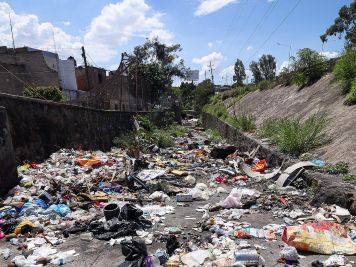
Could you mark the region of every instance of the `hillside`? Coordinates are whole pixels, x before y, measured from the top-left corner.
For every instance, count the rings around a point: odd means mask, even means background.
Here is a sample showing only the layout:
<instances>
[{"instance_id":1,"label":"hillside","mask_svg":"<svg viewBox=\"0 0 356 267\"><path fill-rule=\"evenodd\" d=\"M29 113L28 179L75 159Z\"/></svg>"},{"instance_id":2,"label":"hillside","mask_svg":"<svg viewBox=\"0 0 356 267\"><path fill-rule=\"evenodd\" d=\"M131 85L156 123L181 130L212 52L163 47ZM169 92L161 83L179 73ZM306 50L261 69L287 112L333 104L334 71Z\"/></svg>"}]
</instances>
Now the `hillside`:
<instances>
[{"instance_id":1,"label":"hillside","mask_svg":"<svg viewBox=\"0 0 356 267\"><path fill-rule=\"evenodd\" d=\"M325 76L317 82L311 86L300 89L296 86L287 86L289 87L278 86L273 89L264 91L255 91L248 94L228 109L230 114L238 113L242 113L253 116L256 120L256 125L259 126L268 118L274 117L278 118L283 117L303 119L316 112L325 112L329 120L327 131L332 140L328 144L312 152L318 158L325 160L326 162L334 164L340 161L348 162L352 171L356 171L356 105L352 106L345 106L343 103L343 97L339 83L333 81L333 78L331 74ZM232 99L226 99L224 103L228 106Z\"/></svg>"}]
</instances>

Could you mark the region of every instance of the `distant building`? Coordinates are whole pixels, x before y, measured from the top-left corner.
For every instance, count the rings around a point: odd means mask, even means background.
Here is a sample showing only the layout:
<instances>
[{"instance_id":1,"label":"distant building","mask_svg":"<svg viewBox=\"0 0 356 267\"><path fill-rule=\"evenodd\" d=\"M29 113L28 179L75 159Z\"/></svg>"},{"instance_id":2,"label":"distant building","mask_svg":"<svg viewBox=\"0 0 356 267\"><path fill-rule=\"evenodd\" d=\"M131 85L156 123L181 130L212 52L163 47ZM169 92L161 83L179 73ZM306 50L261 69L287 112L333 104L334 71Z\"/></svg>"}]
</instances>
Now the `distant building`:
<instances>
[{"instance_id":1,"label":"distant building","mask_svg":"<svg viewBox=\"0 0 356 267\"><path fill-rule=\"evenodd\" d=\"M98 68L93 66L88 66L87 70L89 79L89 85L85 67L81 66L80 66L75 69L75 72L78 90L87 91L89 91L93 89L101 86L106 80L106 70L102 68Z\"/></svg>"},{"instance_id":2,"label":"distant building","mask_svg":"<svg viewBox=\"0 0 356 267\"><path fill-rule=\"evenodd\" d=\"M0 92L18 95L22 95L25 87L29 85L36 86L56 86L63 90L64 94L67 95L74 91L77 91L77 86L75 74L75 63L73 59L62 60L58 58L58 54L50 52L27 47L12 49L4 46L0 48Z\"/></svg>"}]
</instances>

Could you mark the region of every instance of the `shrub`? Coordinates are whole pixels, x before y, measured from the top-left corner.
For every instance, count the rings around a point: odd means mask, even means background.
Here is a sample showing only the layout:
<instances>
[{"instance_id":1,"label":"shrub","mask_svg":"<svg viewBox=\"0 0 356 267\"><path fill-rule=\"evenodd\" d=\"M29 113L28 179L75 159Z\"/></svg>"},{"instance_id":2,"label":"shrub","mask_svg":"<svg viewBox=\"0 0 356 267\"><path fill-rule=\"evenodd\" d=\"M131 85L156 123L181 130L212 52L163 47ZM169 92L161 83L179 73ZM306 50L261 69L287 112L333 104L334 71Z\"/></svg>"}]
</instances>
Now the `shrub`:
<instances>
[{"instance_id":1,"label":"shrub","mask_svg":"<svg viewBox=\"0 0 356 267\"><path fill-rule=\"evenodd\" d=\"M125 133L113 139L113 143L116 147L126 149L130 148L135 146L136 142L136 138L134 132L127 132L129 133Z\"/></svg>"},{"instance_id":2,"label":"shrub","mask_svg":"<svg viewBox=\"0 0 356 267\"><path fill-rule=\"evenodd\" d=\"M255 119L251 116L247 115L242 114L244 115L240 115L233 117L232 117L229 119L229 123L234 127L241 130L246 132L250 132L254 130L256 128L254 120Z\"/></svg>"},{"instance_id":3,"label":"shrub","mask_svg":"<svg viewBox=\"0 0 356 267\"><path fill-rule=\"evenodd\" d=\"M219 131L215 129L210 129L206 130L206 132L209 138L210 139L214 142L219 142L223 140L222 136L221 136Z\"/></svg>"},{"instance_id":4,"label":"shrub","mask_svg":"<svg viewBox=\"0 0 356 267\"><path fill-rule=\"evenodd\" d=\"M45 100L50 100L55 102L59 102L64 100L64 97L62 93L57 86L38 86L32 87L34 86L29 86L25 88L24 93L23 91L24 96L34 98Z\"/></svg>"},{"instance_id":5,"label":"shrub","mask_svg":"<svg viewBox=\"0 0 356 267\"><path fill-rule=\"evenodd\" d=\"M347 49L344 53L342 57L338 60L334 68L333 73L336 79L336 80L340 81L342 86L343 90L344 93L348 93L350 90L352 86L353 81L356 79L356 45L355 47Z\"/></svg>"},{"instance_id":6,"label":"shrub","mask_svg":"<svg viewBox=\"0 0 356 267\"><path fill-rule=\"evenodd\" d=\"M257 84L257 88L261 91L266 90L273 88L275 84L274 83L273 81L267 80L263 80L261 81Z\"/></svg>"},{"instance_id":7,"label":"shrub","mask_svg":"<svg viewBox=\"0 0 356 267\"><path fill-rule=\"evenodd\" d=\"M278 77L278 83L284 85L284 86L288 86L292 84L293 80L292 79L292 73L287 69L289 68L283 68L283 69L280 73Z\"/></svg>"},{"instance_id":8,"label":"shrub","mask_svg":"<svg viewBox=\"0 0 356 267\"><path fill-rule=\"evenodd\" d=\"M315 51L308 48L304 48L297 52L297 58L292 57L292 62L293 60L292 66L294 74L292 79L293 83L297 84L299 86L303 86L310 85L315 82L321 78L323 74L325 74L327 70L327 66L325 58L321 55Z\"/></svg>"},{"instance_id":9,"label":"shrub","mask_svg":"<svg viewBox=\"0 0 356 267\"><path fill-rule=\"evenodd\" d=\"M209 101L210 97L214 95L214 87L213 83L209 80L204 80L204 81L198 84L194 92L194 109L198 112L200 112L202 110L203 106L207 104Z\"/></svg>"},{"instance_id":10,"label":"shrub","mask_svg":"<svg viewBox=\"0 0 356 267\"><path fill-rule=\"evenodd\" d=\"M345 175L349 173L349 168L348 163L344 162L340 162L334 165L331 165L329 164L324 167L324 170L330 174L335 174L335 175L339 174L343 174Z\"/></svg>"},{"instance_id":11,"label":"shrub","mask_svg":"<svg viewBox=\"0 0 356 267\"><path fill-rule=\"evenodd\" d=\"M206 105L203 109L203 111L211 114L223 120L227 119L229 116L228 112L226 108L223 104L217 103L215 104Z\"/></svg>"},{"instance_id":12,"label":"shrub","mask_svg":"<svg viewBox=\"0 0 356 267\"><path fill-rule=\"evenodd\" d=\"M327 123L326 115L320 114L313 114L303 122L299 120L279 119L269 119L263 124L260 130L260 136L269 138L273 144L274 144L282 151L297 156L325 144L328 140L325 130Z\"/></svg>"},{"instance_id":13,"label":"shrub","mask_svg":"<svg viewBox=\"0 0 356 267\"><path fill-rule=\"evenodd\" d=\"M350 91L347 94L345 98L345 104L348 105L355 105L356 103L356 80L353 81Z\"/></svg>"},{"instance_id":14,"label":"shrub","mask_svg":"<svg viewBox=\"0 0 356 267\"><path fill-rule=\"evenodd\" d=\"M157 144L160 148L166 148L171 147L174 145L174 141L171 135L164 129L160 130L157 130L154 134L154 138Z\"/></svg>"}]
</instances>

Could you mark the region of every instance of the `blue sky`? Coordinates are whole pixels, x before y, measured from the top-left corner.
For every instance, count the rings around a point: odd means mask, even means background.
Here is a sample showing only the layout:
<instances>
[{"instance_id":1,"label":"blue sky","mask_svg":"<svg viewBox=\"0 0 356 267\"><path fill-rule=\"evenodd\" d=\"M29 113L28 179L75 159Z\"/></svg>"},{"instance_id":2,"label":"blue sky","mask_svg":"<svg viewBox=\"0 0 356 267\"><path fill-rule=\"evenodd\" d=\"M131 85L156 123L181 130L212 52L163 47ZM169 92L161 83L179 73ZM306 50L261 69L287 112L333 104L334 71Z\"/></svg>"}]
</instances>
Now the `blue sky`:
<instances>
[{"instance_id":1,"label":"blue sky","mask_svg":"<svg viewBox=\"0 0 356 267\"><path fill-rule=\"evenodd\" d=\"M334 20L341 6L350 4L353 0L122 0L118 1L96 0L18 0L0 1L0 45L11 45L11 38L8 21L8 13L10 12L14 28L16 46L29 46L52 51L56 49L62 58L73 54L80 64L80 47L84 44L90 57L89 62L108 69L114 69L120 61L121 52L130 52L135 45L143 43L145 39L158 35L161 41L168 43L178 43L182 45L183 50L180 54L189 68L201 70L201 80L210 61L215 65L214 76L217 83L231 82L234 62L238 58L242 59L247 69L251 60L256 60L263 54L269 53L276 57L279 68L287 64L289 45L291 45L291 54L294 55L297 50L306 47L321 51L322 45L319 37ZM342 51L343 41L336 38L331 38L323 48L327 56L334 56ZM280 47L277 42L286 45Z\"/></svg>"}]
</instances>

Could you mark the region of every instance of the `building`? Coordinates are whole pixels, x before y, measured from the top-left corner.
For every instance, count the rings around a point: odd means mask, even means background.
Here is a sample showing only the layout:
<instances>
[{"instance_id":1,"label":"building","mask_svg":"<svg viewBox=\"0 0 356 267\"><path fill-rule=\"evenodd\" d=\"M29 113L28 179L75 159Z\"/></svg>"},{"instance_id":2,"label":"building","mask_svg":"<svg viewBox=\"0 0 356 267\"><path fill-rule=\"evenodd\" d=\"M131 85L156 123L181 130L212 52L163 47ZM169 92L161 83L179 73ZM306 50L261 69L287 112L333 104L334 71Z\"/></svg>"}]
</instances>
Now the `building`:
<instances>
[{"instance_id":1,"label":"building","mask_svg":"<svg viewBox=\"0 0 356 267\"><path fill-rule=\"evenodd\" d=\"M93 89L101 86L106 80L106 70L102 68L98 68L93 66L88 66L86 71L84 66L80 66L75 69L75 73L78 90L87 91L89 91ZM88 81L89 79L89 83L88 85ZM87 75L88 72L88 77Z\"/></svg>"},{"instance_id":2,"label":"building","mask_svg":"<svg viewBox=\"0 0 356 267\"><path fill-rule=\"evenodd\" d=\"M25 87L29 85L36 86L56 86L63 90L65 95L71 94L77 90L77 86L75 74L75 65L74 60L70 59L64 60L59 59L58 54L28 47L17 48L15 49L4 47L0 47L0 92L17 95L22 95Z\"/></svg>"}]
</instances>

